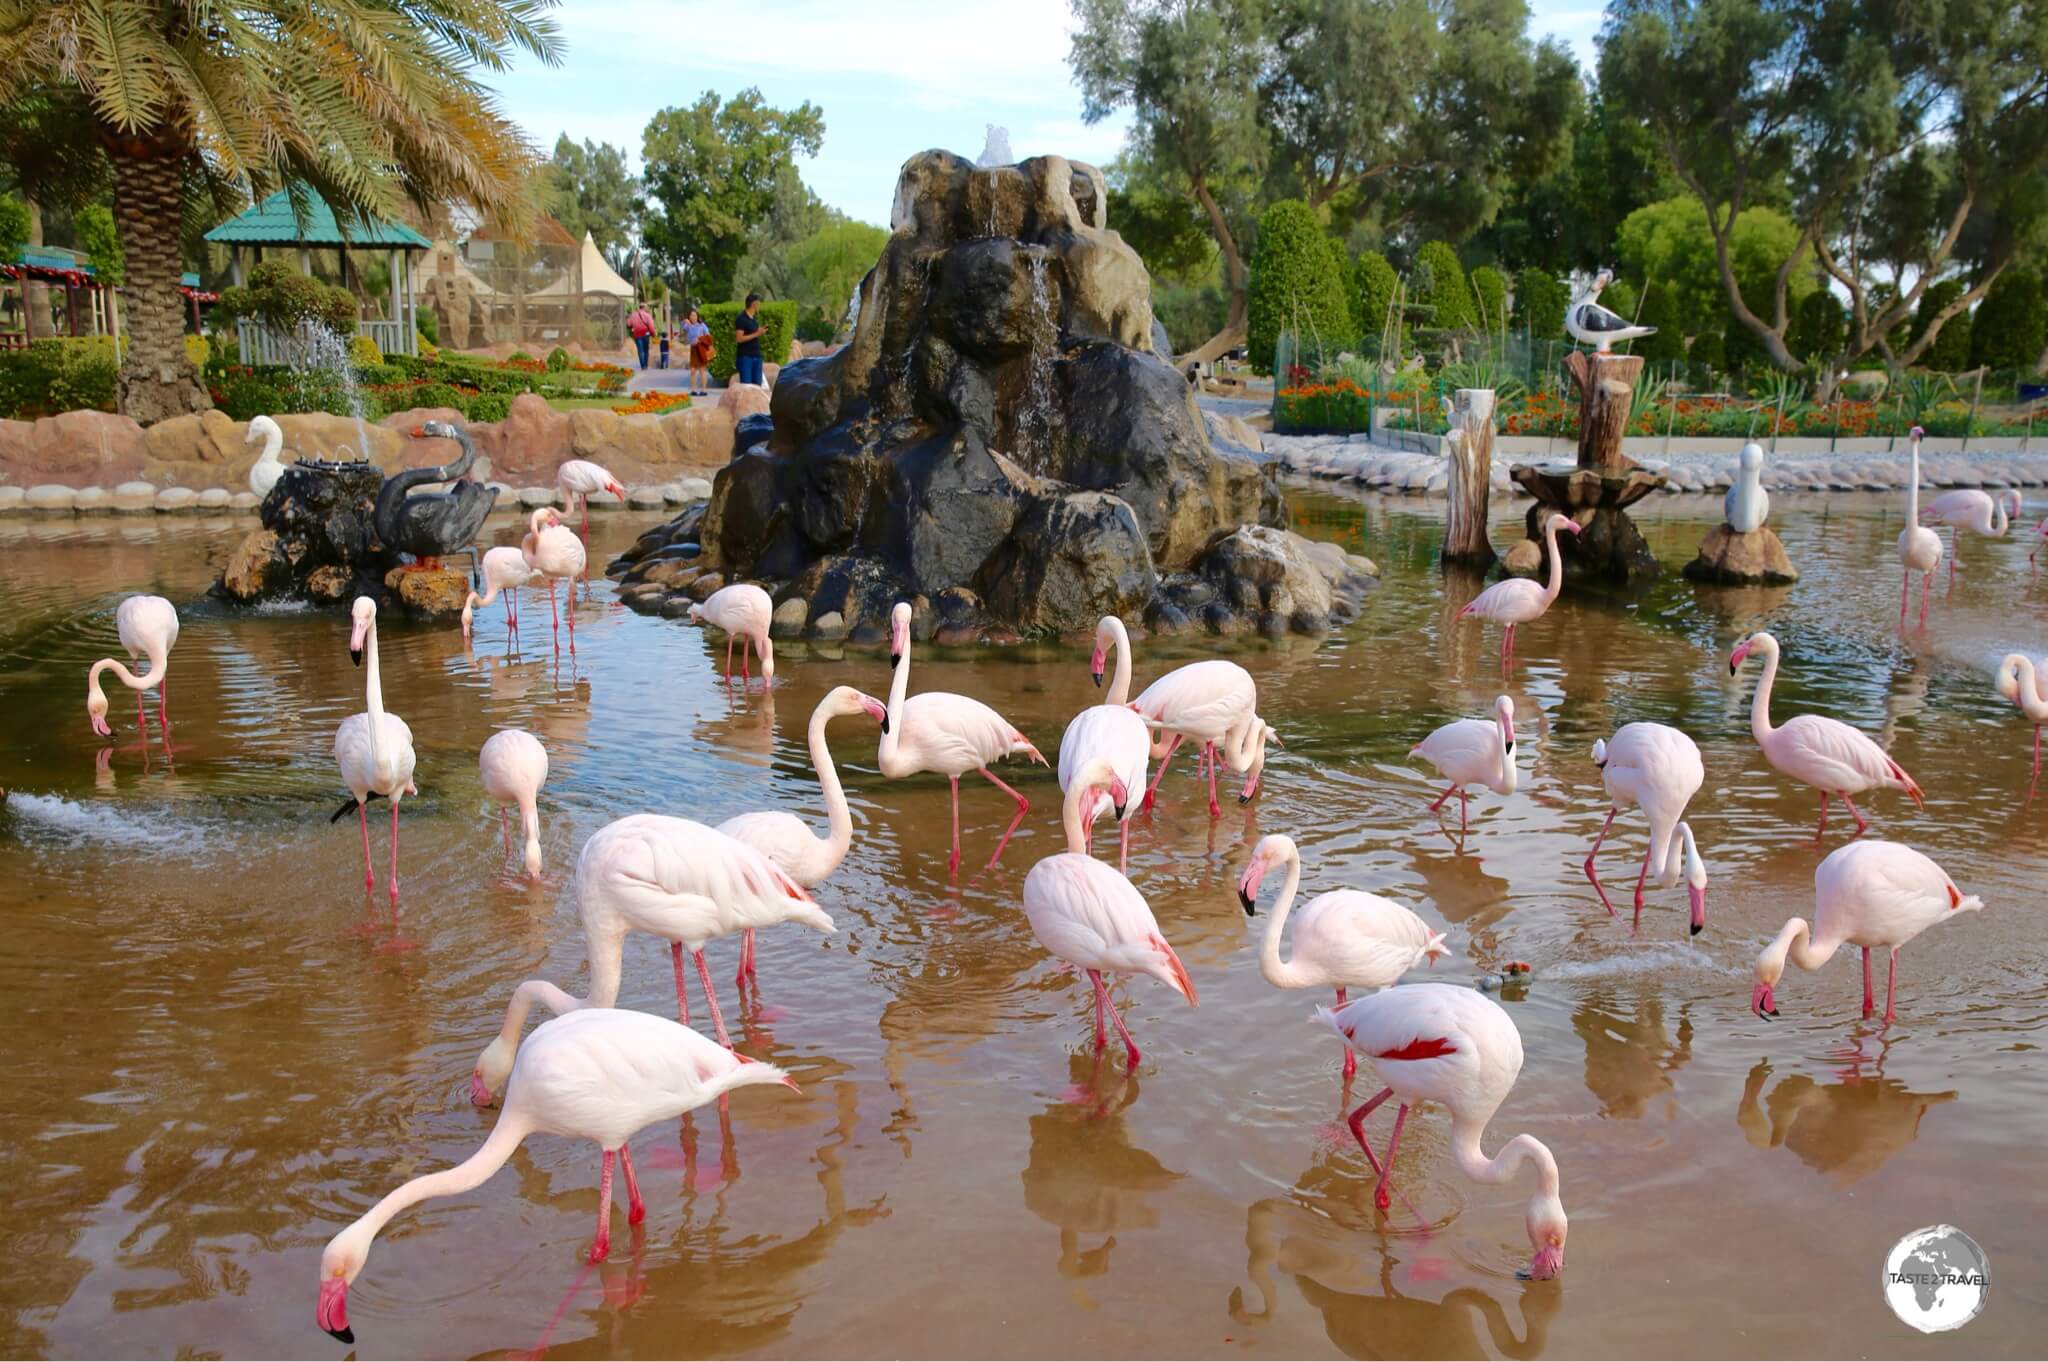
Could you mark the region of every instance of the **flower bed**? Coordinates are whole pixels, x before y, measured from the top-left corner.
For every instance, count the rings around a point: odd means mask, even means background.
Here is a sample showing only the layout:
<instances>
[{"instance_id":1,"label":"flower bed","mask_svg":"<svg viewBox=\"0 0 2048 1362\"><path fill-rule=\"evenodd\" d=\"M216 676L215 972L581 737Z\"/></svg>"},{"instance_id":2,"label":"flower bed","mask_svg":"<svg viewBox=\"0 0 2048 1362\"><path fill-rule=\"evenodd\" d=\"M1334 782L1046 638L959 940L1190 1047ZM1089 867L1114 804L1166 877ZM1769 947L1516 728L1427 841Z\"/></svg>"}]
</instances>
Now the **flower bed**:
<instances>
[{"instance_id":1,"label":"flower bed","mask_svg":"<svg viewBox=\"0 0 2048 1362\"><path fill-rule=\"evenodd\" d=\"M663 414L684 409L691 405L691 398L685 393L670 391L650 390L639 395L638 399L632 403L615 409L619 415Z\"/></svg>"}]
</instances>

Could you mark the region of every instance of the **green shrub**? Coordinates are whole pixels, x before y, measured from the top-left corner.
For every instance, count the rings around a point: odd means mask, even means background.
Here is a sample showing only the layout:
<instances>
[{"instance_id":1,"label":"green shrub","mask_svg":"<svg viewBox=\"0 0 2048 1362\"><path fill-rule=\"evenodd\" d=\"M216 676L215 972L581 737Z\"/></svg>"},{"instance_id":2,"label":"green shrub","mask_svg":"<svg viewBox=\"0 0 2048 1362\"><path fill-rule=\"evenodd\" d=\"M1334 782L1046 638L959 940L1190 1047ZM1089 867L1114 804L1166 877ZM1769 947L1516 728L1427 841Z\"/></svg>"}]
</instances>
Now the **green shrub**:
<instances>
[{"instance_id":1,"label":"green shrub","mask_svg":"<svg viewBox=\"0 0 2048 1362\"><path fill-rule=\"evenodd\" d=\"M348 346L350 366L360 366L381 364L383 359L381 351L372 337L365 333L359 332L350 338Z\"/></svg>"},{"instance_id":2,"label":"green shrub","mask_svg":"<svg viewBox=\"0 0 2048 1362\"><path fill-rule=\"evenodd\" d=\"M1719 330L1708 330L1694 336L1688 351L1688 358L1694 365L1703 365L1717 372L1725 370L1724 336Z\"/></svg>"},{"instance_id":3,"label":"green shrub","mask_svg":"<svg viewBox=\"0 0 2048 1362\"><path fill-rule=\"evenodd\" d=\"M1949 374L1967 368L1971 350L1970 317L1966 311L1948 318L1934 341L1917 359L1918 366ZM1922 294L1915 309L1910 341L1917 342L1928 329L1934 317L1954 302L1966 289L1960 280L1944 280L1933 283Z\"/></svg>"},{"instance_id":4,"label":"green shrub","mask_svg":"<svg viewBox=\"0 0 2048 1362\"><path fill-rule=\"evenodd\" d=\"M39 339L25 349L0 354L0 417L24 419L82 409L113 411L118 380L118 360L110 337Z\"/></svg>"},{"instance_id":5,"label":"green shrub","mask_svg":"<svg viewBox=\"0 0 2048 1362\"><path fill-rule=\"evenodd\" d=\"M1654 364L1664 365L1686 358L1680 300L1674 290L1660 282L1649 286L1643 300L1640 323L1658 328L1653 334L1628 344L1629 352L1640 355Z\"/></svg>"},{"instance_id":6,"label":"green shrub","mask_svg":"<svg viewBox=\"0 0 2048 1362\"><path fill-rule=\"evenodd\" d=\"M1431 308L1430 325L1441 330L1470 330L1477 326L1476 310L1465 274L1454 249L1445 242L1433 241L1425 244L1418 253L1411 279L1411 292L1419 302Z\"/></svg>"},{"instance_id":7,"label":"green shrub","mask_svg":"<svg viewBox=\"0 0 2048 1362\"><path fill-rule=\"evenodd\" d=\"M705 305L700 308L701 318L710 329L715 348L710 367L712 378L720 382L730 381L735 371L736 320L744 308L743 303L729 302ZM796 327L798 308L794 301L764 302L760 306L760 318L764 325L761 347L764 362L781 363L786 359ZM600 390L613 391L624 384L616 380L612 388L600 383Z\"/></svg>"},{"instance_id":8,"label":"green shrub","mask_svg":"<svg viewBox=\"0 0 2048 1362\"><path fill-rule=\"evenodd\" d=\"M432 345L438 346L439 339L438 328L438 314L431 310L417 312L415 319L416 329L419 335Z\"/></svg>"},{"instance_id":9,"label":"green shrub","mask_svg":"<svg viewBox=\"0 0 2048 1362\"><path fill-rule=\"evenodd\" d=\"M548 354L545 361L545 366L548 371L557 373L570 370L573 364L573 358L566 349L560 346L556 346Z\"/></svg>"},{"instance_id":10,"label":"green shrub","mask_svg":"<svg viewBox=\"0 0 2048 1362\"><path fill-rule=\"evenodd\" d=\"M1478 329L1488 332L1498 332L1505 329L1507 321L1507 281L1499 271L1491 266L1481 266L1471 272L1470 281L1476 305Z\"/></svg>"},{"instance_id":11,"label":"green shrub","mask_svg":"<svg viewBox=\"0 0 2048 1362\"><path fill-rule=\"evenodd\" d=\"M224 374L211 390L215 405L235 421L247 421L258 415L272 415L286 410L287 406L278 387L270 378L251 370L240 369Z\"/></svg>"},{"instance_id":12,"label":"green shrub","mask_svg":"<svg viewBox=\"0 0 2048 1362\"><path fill-rule=\"evenodd\" d=\"M1385 335L1390 318L1390 310L1398 285L1398 274L1379 251L1366 250L1352 264L1350 274L1351 311L1360 340L1369 347L1374 346Z\"/></svg>"},{"instance_id":13,"label":"green shrub","mask_svg":"<svg viewBox=\"0 0 2048 1362\"><path fill-rule=\"evenodd\" d=\"M381 362L372 365L354 366L354 372L358 383L367 386L385 386L404 382L411 376L397 363Z\"/></svg>"},{"instance_id":14,"label":"green shrub","mask_svg":"<svg viewBox=\"0 0 2048 1362\"><path fill-rule=\"evenodd\" d=\"M256 265L250 273L248 284L231 287L222 293L219 308L223 317L258 320L281 333L289 333L303 324L318 325L340 335L353 335L358 323L358 305L354 295L344 288L327 285L303 273L284 260L269 260Z\"/></svg>"},{"instance_id":15,"label":"green shrub","mask_svg":"<svg viewBox=\"0 0 2048 1362\"><path fill-rule=\"evenodd\" d=\"M1171 343L1177 355L1190 352L1221 330L1227 319L1227 302L1220 288L1214 286L1198 287L1175 285L1155 289L1153 296L1154 315L1166 329Z\"/></svg>"},{"instance_id":16,"label":"green shrub","mask_svg":"<svg viewBox=\"0 0 2048 1362\"><path fill-rule=\"evenodd\" d=\"M511 397L496 393L482 393L467 402L467 419L472 422L494 422L504 420L509 412Z\"/></svg>"},{"instance_id":17,"label":"green shrub","mask_svg":"<svg viewBox=\"0 0 2048 1362\"><path fill-rule=\"evenodd\" d=\"M482 395L473 396L447 383L428 382L421 385L405 396L406 406L413 408L447 407L466 414L470 404Z\"/></svg>"},{"instance_id":18,"label":"green shrub","mask_svg":"<svg viewBox=\"0 0 2048 1362\"><path fill-rule=\"evenodd\" d=\"M532 365L540 362L535 357L521 350L516 350L505 357L503 363L508 364Z\"/></svg>"},{"instance_id":19,"label":"green shrub","mask_svg":"<svg viewBox=\"0 0 2048 1362\"><path fill-rule=\"evenodd\" d=\"M1841 351L1847 339L1847 320L1845 310L1832 292L1826 289L1817 289L1799 303L1787 336L1788 347L1796 357L1806 361L1831 359Z\"/></svg>"},{"instance_id":20,"label":"green shrub","mask_svg":"<svg viewBox=\"0 0 2048 1362\"><path fill-rule=\"evenodd\" d=\"M1283 200L1271 205L1259 219L1257 246L1250 265L1248 304L1249 360L1258 372L1272 373L1277 340L1284 331L1295 331L1302 347L1332 349L1350 341L1351 321L1345 282L1327 242L1327 236L1312 209L1300 200Z\"/></svg>"},{"instance_id":21,"label":"green shrub","mask_svg":"<svg viewBox=\"0 0 2048 1362\"><path fill-rule=\"evenodd\" d=\"M835 320L827 315L822 308L812 307L800 317L796 327L795 336L799 341L828 343L834 339L837 329Z\"/></svg>"},{"instance_id":22,"label":"green shrub","mask_svg":"<svg viewBox=\"0 0 2048 1362\"><path fill-rule=\"evenodd\" d=\"M1971 367L2031 370L2048 341L2048 298L2044 298L2042 277L2026 267L2010 267L1999 276L1978 306L1972 326Z\"/></svg>"},{"instance_id":23,"label":"green shrub","mask_svg":"<svg viewBox=\"0 0 2048 1362\"><path fill-rule=\"evenodd\" d=\"M1565 283L1549 272L1532 267L1523 269L1516 277L1514 308L1514 320L1535 338L1553 339L1563 335L1564 317L1571 300L1570 290Z\"/></svg>"}]
</instances>

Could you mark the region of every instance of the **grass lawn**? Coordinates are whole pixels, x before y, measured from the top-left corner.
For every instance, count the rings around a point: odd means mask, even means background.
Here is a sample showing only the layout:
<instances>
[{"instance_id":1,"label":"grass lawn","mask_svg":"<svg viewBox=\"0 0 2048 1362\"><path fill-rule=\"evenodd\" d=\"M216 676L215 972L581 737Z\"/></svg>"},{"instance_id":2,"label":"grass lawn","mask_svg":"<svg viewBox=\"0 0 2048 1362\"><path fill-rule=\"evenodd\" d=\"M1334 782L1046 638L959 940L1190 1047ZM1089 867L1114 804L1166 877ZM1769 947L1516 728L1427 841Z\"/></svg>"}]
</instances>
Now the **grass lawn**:
<instances>
[{"instance_id":1,"label":"grass lawn","mask_svg":"<svg viewBox=\"0 0 2048 1362\"><path fill-rule=\"evenodd\" d=\"M638 398L624 395L598 396L594 395L586 398L549 398L548 403L553 410L564 412L585 409L596 409L611 410L631 405Z\"/></svg>"}]
</instances>

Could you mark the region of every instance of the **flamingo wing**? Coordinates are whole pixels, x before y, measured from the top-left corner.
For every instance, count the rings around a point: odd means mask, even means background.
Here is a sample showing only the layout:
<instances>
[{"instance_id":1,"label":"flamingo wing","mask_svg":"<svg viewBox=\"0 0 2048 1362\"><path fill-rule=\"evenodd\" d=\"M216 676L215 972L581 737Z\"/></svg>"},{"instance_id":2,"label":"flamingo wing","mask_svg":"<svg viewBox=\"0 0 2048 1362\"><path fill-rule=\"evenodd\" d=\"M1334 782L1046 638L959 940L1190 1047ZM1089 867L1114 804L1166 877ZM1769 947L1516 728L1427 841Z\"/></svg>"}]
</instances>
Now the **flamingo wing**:
<instances>
[{"instance_id":1,"label":"flamingo wing","mask_svg":"<svg viewBox=\"0 0 2048 1362\"><path fill-rule=\"evenodd\" d=\"M1138 715L1164 729L1208 740L1218 739L1242 723L1256 708L1256 687L1249 674L1236 664L1219 659L1183 666L1154 682L1130 706Z\"/></svg>"},{"instance_id":2,"label":"flamingo wing","mask_svg":"<svg viewBox=\"0 0 2048 1362\"><path fill-rule=\"evenodd\" d=\"M795 918L829 932L831 924L802 887L753 847L697 822L661 815L636 815L616 821L592 836L577 860L577 893L587 915L600 897L633 928L679 941L692 951L714 937Z\"/></svg>"},{"instance_id":3,"label":"flamingo wing","mask_svg":"<svg viewBox=\"0 0 2048 1362\"><path fill-rule=\"evenodd\" d=\"M1499 769L1504 740L1499 726L1494 720L1460 719L1440 726L1413 748L1410 755L1421 755L1439 770L1445 778L1461 784L1484 782Z\"/></svg>"},{"instance_id":4,"label":"flamingo wing","mask_svg":"<svg viewBox=\"0 0 2048 1362\"><path fill-rule=\"evenodd\" d=\"M1085 855L1061 853L1038 862L1027 875L1023 893L1026 915L1038 940L1049 952L1080 967L1161 976L1194 1002L1195 989L1178 957L1164 937L1147 902L1129 881L1108 865Z\"/></svg>"},{"instance_id":5,"label":"flamingo wing","mask_svg":"<svg viewBox=\"0 0 2048 1362\"><path fill-rule=\"evenodd\" d=\"M1406 1098L1465 1096L1484 1067L1503 1071L1510 1082L1522 1063L1520 1040L1511 1020L1476 989L1444 984L1415 984L1369 994L1338 1009L1319 1008L1315 1016L1336 1031L1359 1056L1373 1060L1386 1081ZM1489 1007L1498 1017L1484 1014Z\"/></svg>"},{"instance_id":6,"label":"flamingo wing","mask_svg":"<svg viewBox=\"0 0 2048 1362\"><path fill-rule=\"evenodd\" d=\"M1068 791L1080 769L1098 757L1107 760L1129 792L1143 791L1147 783L1150 743L1149 730L1135 712L1123 706L1099 705L1087 707L1071 721L1060 743L1058 772L1061 790ZM1098 801L1091 811L1090 822L1107 810L1108 804ZM1126 820L1136 812L1139 801L1133 797L1126 803Z\"/></svg>"},{"instance_id":7,"label":"flamingo wing","mask_svg":"<svg viewBox=\"0 0 2048 1362\"><path fill-rule=\"evenodd\" d=\"M811 861L823 843L802 819L788 812L770 810L743 813L717 825L717 831L746 845L767 858L788 876L802 884L816 883L809 875Z\"/></svg>"},{"instance_id":8,"label":"flamingo wing","mask_svg":"<svg viewBox=\"0 0 2048 1362\"><path fill-rule=\"evenodd\" d=\"M1953 912L1981 909L1979 898L1964 895L1930 857L1904 845L1883 841L1853 842L1831 854L1816 870L1817 917L1825 915L1847 941L1875 946L1898 946Z\"/></svg>"},{"instance_id":9,"label":"flamingo wing","mask_svg":"<svg viewBox=\"0 0 2048 1362\"><path fill-rule=\"evenodd\" d=\"M1824 791L1855 793L1872 788L1898 788L1919 798L1919 788L1870 736L1840 721L1820 715L1798 715L1783 723L1774 735L1774 750L1766 751L1775 766Z\"/></svg>"},{"instance_id":10,"label":"flamingo wing","mask_svg":"<svg viewBox=\"0 0 2048 1362\"><path fill-rule=\"evenodd\" d=\"M1479 594L1459 612L1459 618L1476 617L1500 623L1522 623L1538 617L1543 611L1543 589L1527 579L1516 578L1497 583Z\"/></svg>"},{"instance_id":11,"label":"flamingo wing","mask_svg":"<svg viewBox=\"0 0 2048 1362\"><path fill-rule=\"evenodd\" d=\"M1410 909L1378 896L1349 889L1323 893L1297 913L1293 930L1293 961L1298 965L1311 961L1329 975L1332 982L1360 988L1385 989L1443 945L1443 937Z\"/></svg>"},{"instance_id":12,"label":"flamingo wing","mask_svg":"<svg viewBox=\"0 0 2048 1362\"><path fill-rule=\"evenodd\" d=\"M977 769L1012 754L1032 749L1019 731L991 707L969 696L935 691L909 696L904 703L899 749L909 748L918 756L918 768L953 775Z\"/></svg>"}]
</instances>

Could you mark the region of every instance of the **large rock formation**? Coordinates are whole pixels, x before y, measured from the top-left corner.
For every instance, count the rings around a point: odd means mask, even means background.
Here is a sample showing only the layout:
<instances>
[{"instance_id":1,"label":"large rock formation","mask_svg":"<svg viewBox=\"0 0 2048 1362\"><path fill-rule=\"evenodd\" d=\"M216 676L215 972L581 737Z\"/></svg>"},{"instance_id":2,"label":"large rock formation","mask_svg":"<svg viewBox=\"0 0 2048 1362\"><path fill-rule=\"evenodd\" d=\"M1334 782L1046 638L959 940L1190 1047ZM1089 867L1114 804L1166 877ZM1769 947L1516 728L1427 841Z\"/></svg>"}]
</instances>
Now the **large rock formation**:
<instances>
[{"instance_id":1,"label":"large rock formation","mask_svg":"<svg viewBox=\"0 0 2048 1362\"><path fill-rule=\"evenodd\" d=\"M1137 613L1158 596L1162 578L1214 576L1226 567L1204 565L1213 546L1245 524L1279 526L1285 517L1276 485L1248 450L1214 442L1183 377L1157 352L1144 263L1106 223L1102 172L1055 156L987 169L935 150L906 162L899 180L890 241L859 289L850 340L835 352L791 363L773 389L771 433L752 446L753 422L737 423L738 457L717 475L709 508L689 532L701 547L700 570L772 584L780 600L805 597L811 625L833 613L854 638L879 626L894 599L973 601L954 626L1025 632L1083 629L1104 613ZM1272 613L1255 591L1217 595L1261 619ZM1320 629L1328 611L1290 610L1299 627ZM645 590L632 603L659 610L666 602Z\"/></svg>"}]
</instances>

